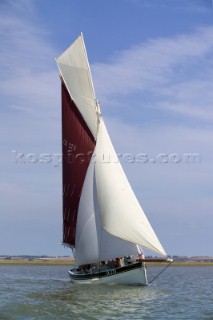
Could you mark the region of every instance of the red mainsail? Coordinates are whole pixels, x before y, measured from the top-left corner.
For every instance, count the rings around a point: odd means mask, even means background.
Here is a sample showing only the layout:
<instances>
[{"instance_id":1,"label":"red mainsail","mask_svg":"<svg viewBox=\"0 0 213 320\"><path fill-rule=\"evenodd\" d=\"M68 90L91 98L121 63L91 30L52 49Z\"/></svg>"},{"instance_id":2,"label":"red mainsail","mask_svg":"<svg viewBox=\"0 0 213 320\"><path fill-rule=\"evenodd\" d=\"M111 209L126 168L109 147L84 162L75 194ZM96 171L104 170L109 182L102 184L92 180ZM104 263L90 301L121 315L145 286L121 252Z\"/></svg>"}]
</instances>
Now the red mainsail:
<instances>
[{"instance_id":1,"label":"red mainsail","mask_svg":"<svg viewBox=\"0 0 213 320\"><path fill-rule=\"evenodd\" d=\"M75 246L75 235L77 216L79 203L82 189L91 156L94 150L95 144L95 140L74 102L71 98L63 81L62 82L62 142L63 164L62 174L63 194L63 243L71 246Z\"/></svg>"}]
</instances>

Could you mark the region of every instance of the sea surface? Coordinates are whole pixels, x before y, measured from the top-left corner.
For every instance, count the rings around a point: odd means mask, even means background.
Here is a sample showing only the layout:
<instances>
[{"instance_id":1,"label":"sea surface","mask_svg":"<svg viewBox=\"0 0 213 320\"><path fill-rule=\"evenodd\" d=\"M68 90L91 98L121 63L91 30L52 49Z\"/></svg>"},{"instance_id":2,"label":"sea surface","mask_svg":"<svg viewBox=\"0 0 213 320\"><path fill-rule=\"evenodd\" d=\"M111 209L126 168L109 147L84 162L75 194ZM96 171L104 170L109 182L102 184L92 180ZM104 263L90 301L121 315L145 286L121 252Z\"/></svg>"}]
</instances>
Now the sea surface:
<instances>
[{"instance_id":1,"label":"sea surface","mask_svg":"<svg viewBox=\"0 0 213 320\"><path fill-rule=\"evenodd\" d=\"M4 266L0 265L0 319L5 320L40 319L44 320L53 319L69 319L78 320L106 319L111 320L116 319L151 319L155 320L176 319L180 320L185 319L192 320L213 319L213 267L169 267L149 287L116 285L74 285L70 282L67 271L69 267L59 266ZM148 271L150 279L161 270L156 267L150 267Z\"/></svg>"}]
</instances>

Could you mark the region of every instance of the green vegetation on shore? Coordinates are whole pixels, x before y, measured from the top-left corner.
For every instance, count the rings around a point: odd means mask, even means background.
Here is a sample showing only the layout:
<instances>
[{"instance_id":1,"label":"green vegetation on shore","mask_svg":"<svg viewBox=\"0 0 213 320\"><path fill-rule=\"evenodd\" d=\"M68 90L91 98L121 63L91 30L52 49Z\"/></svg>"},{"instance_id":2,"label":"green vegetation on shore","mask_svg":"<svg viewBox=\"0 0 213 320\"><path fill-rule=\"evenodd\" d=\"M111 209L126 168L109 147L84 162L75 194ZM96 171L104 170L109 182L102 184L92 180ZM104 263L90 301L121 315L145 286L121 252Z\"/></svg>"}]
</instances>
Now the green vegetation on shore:
<instances>
[{"instance_id":1,"label":"green vegetation on shore","mask_svg":"<svg viewBox=\"0 0 213 320\"><path fill-rule=\"evenodd\" d=\"M65 266L74 265L74 261L72 260L0 260L0 266L3 265L24 265L41 266Z\"/></svg>"},{"instance_id":2,"label":"green vegetation on shore","mask_svg":"<svg viewBox=\"0 0 213 320\"><path fill-rule=\"evenodd\" d=\"M47 266L67 266L74 265L74 261L72 260L62 260L64 259L59 260L55 260L51 259L51 260L46 259L30 260L17 260L11 259L13 260L0 260L0 266L3 265L18 265ZM213 266L213 262L194 262L190 261L184 262L174 261L171 265L171 266L176 267L206 267ZM156 263L150 262L145 265L150 266L165 266L168 264L166 263Z\"/></svg>"}]
</instances>

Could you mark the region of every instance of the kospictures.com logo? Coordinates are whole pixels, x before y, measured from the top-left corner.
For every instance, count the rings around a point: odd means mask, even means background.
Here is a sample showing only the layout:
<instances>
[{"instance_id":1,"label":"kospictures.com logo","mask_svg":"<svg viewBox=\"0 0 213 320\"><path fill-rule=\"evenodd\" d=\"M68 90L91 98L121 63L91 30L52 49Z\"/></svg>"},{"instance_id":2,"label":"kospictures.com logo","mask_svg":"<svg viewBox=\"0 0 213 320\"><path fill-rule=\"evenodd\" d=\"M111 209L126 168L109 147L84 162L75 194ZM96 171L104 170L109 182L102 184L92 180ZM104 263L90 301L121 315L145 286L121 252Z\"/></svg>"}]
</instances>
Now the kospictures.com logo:
<instances>
[{"instance_id":1,"label":"kospictures.com logo","mask_svg":"<svg viewBox=\"0 0 213 320\"><path fill-rule=\"evenodd\" d=\"M18 152L14 149L12 152L12 162L19 164L51 164L56 168L64 162L69 163L78 163L82 164L86 162L97 162L105 164L112 163L118 163L119 161L123 163L150 164L186 164L201 163L201 155L198 153L159 153L153 156L145 153L139 153L135 154L131 153L127 153L112 155L108 153L100 154L96 154L91 152L87 153L68 153L63 155L62 153L28 153Z\"/></svg>"}]
</instances>

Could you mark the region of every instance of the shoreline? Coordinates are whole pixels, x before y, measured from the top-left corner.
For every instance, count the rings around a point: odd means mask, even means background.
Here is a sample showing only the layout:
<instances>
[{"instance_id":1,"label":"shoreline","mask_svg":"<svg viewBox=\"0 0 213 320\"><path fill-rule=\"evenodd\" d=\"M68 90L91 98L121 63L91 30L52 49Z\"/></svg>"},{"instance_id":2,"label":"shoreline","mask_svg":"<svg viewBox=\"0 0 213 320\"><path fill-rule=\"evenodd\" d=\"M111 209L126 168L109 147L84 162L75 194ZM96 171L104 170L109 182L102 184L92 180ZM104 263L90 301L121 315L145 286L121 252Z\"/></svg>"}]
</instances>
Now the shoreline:
<instances>
[{"instance_id":1,"label":"shoreline","mask_svg":"<svg viewBox=\"0 0 213 320\"><path fill-rule=\"evenodd\" d=\"M3 265L21 265L38 266L66 266L73 265L75 264L73 260L64 260L66 261L60 260L0 260L0 266Z\"/></svg>"},{"instance_id":2,"label":"shoreline","mask_svg":"<svg viewBox=\"0 0 213 320\"><path fill-rule=\"evenodd\" d=\"M170 266L171 267L209 267L209 266L213 267L213 262L201 261L202 262L194 261L188 261L184 262L180 261L173 261ZM149 262L151 263L146 263L147 268L148 267L153 267L166 266L169 264L167 263L158 263L160 264Z\"/></svg>"},{"instance_id":3,"label":"shoreline","mask_svg":"<svg viewBox=\"0 0 213 320\"><path fill-rule=\"evenodd\" d=\"M74 260L68 259L64 260L62 259L58 260L50 259L20 260L16 259L18 260L13 259L15 260L0 260L0 266L7 266L12 265L17 266L15 265L22 266L51 266L72 266L75 264ZM205 261L201 262L193 261L179 262L181 261L175 261L169 266L174 267L213 267L213 262L209 262ZM167 265L167 263L157 263L150 262L146 263L147 268L148 267L157 267L162 266L162 267Z\"/></svg>"}]
</instances>

